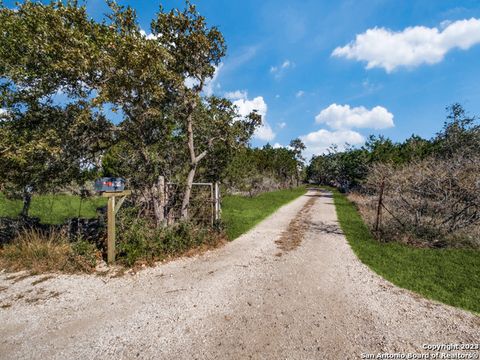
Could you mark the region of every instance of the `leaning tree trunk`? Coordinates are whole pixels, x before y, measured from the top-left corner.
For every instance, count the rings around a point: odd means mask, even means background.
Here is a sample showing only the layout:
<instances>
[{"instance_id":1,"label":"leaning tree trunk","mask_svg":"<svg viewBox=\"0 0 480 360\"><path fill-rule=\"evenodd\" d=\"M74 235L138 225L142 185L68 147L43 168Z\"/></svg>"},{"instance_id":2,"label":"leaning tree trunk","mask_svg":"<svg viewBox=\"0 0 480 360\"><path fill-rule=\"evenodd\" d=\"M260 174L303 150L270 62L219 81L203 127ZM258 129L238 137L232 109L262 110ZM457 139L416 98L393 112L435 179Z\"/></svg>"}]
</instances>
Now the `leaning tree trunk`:
<instances>
[{"instance_id":1,"label":"leaning tree trunk","mask_svg":"<svg viewBox=\"0 0 480 360\"><path fill-rule=\"evenodd\" d=\"M187 117L188 146L190 155L190 169L188 175L184 194L182 203L181 214L181 219L184 220L188 219L188 211L190 203L191 193L192 188L197 168L198 163L207 155L208 151L206 150L197 156L195 150L194 138L193 129L193 112L195 108L195 104L192 104L190 111ZM213 139L208 142L210 147Z\"/></svg>"},{"instance_id":2,"label":"leaning tree trunk","mask_svg":"<svg viewBox=\"0 0 480 360\"><path fill-rule=\"evenodd\" d=\"M184 195L182 203L181 218L183 219L187 219L188 217L188 211L190 203L191 193L192 188L197 166L194 162L191 166L187 179L187 183L185 189Z\"/></svg>"},{"instance_id":3,"label":"leaning tree trunk","mask_svg":"<svg viewBox=\"0 0 480 360\"><path fill-rule=\"evenodd\" d=\"M184 194L182 203L181 214L181 219L184 220L188 219L188 211L190 203L191 192L198 162L196 157L194 141L193 126L193 112L195 108L195 103L191 103L189 107L189 112L187 116L188 147L190 155L190 169L188 175Z\"/></svg>"}]
</instances>

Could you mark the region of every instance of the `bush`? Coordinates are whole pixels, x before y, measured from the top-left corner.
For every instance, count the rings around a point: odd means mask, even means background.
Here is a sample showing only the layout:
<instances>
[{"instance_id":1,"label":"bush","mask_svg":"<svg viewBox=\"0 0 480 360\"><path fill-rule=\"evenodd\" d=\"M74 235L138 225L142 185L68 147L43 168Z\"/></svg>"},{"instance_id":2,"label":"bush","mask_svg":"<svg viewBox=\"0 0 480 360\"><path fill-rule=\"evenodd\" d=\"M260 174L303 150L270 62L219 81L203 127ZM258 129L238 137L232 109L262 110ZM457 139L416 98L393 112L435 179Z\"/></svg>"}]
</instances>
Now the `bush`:
<instances>
[{"instance_id":1,"label":"bush","mask_svg":"<svg viewBox=\"0 0 480 360\"><path fill-rule=\"evenodd\" d=\"M44 232L37 230L26 230L18 234L18 235L12 243L4 245L0 250L0 267L7 269L9 271L29 270L36 273L55 271L59 271L71 273L80 272L92 272L95 268L99 252L94 245L80 239L72 243L69 242L67 237L62 232Z\"/></svg>"},{"instance_id":2,"label":"bush","mask_svg":"<svg viewBox=\"0 0 480 360\"><path fill-rule=\"evenodd\" d=\"M143 218L136 218L134 209L126 209L119 217L117 234L118 240L118 251L117 258L118 262L127 266L133 266L139 263L153 264L155 262L169 257L176 256L188 253L191 249L197 249L201 247L213 247L220 243L223 236L222 232L195 224L187 222L180 222L168 227L156 227L154 224Z\"/></svg>"},{"instance_id":3,"label":"bush","mask_svg":"<svg viewBox=\"0 0 480 360\"><path fill-rule=\"evenodd\" d=\"M432 246L446 246L453 241L457 244L462 243L465 238L459 235L480 225L480 156L466 156L459 154L447 159L432 156L424 160L412 162L407 165L396 168L385 164L376 165L371 169L367 183L367 190L375 195L374 202L378 200L380 184L384 183L383 208L384 217L383 224L384 236L390 237L399 235L421 240Z\"/></svg>"}]
</instances>

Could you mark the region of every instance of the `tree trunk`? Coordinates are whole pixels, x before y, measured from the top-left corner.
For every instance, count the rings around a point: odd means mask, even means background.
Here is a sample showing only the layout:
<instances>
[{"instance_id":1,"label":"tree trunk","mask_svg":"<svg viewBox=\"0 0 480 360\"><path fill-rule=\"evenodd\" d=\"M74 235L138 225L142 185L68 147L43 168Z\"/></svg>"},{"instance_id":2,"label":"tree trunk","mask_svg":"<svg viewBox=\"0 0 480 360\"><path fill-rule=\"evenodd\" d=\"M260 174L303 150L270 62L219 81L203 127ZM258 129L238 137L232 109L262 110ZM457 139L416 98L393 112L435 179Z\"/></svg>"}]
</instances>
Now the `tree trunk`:
<instances>
[{"instance_id":1,"label":"tree trunk","mask_svg":"<svg viewBox=\"0 0 480 360\"><path fill-rule=\"evenodd\" d=\"M155 221L157 227L163 226L165 221L164 214L165 203L164 196L164 190L165 184L163 176L160 176L155 187L153 188L152 195L152 199L154 211Z\"/></svg>"},{"instance_id":2,"label":"tree trunk","mask_svg":"<svg viewBox=\"0 0 480 360\"><path fill-rule=\"evenodd\" d=\"M191 166L187 179L187 182L183 199L182 204L181 214L181 218L184 220L188 219L188 209L190 204L191 190L192 188L197 166L196 163Z\"/></svg>"},{"instance_id":3,"label":"tree trunk","mask_svg":"<svg viewBox=\"0 0 480 360\"><path fill-rule=\"evenodd\" d=\"M187 125L188 143L188 147L190 155L190 168L188 176L185 190L182 203L181 214L181 219L184 220L188 219L188 210L190 203L191 190L195 175L198 162L197 157L195 151L194 139L193 128L193 114L195 107L195 103L191 103L189 108L189 112L187 116Z\"/></svg>"},{"instance_id":4,"label":"tree trunk","mask_svg":"<svg viewBox=\"0 0 480 360\"><path fill-rule=\"evenodd\" d=\"M31 191L29 187L25 187L24 189L23 196L23 207L21 212L21 216L24 217L28 217L30 207L31 203Z\"/></svg>"},{"instance_id":5,"label":"tree trunk","mask_svg":"<svg viewBox=\"0 0 480 360\"><path fill-rule=\"evenodd\" d=\"M188 147L190 155L190 168L188 176L185 190L182 203L181 214L181 219L184 220L188 219L188 210L190 203L191 191L197 167L198 163L207 155L208 151L206 150L197 156L195 150L193 127L193 115L196 105L195 101L190 104L189 112L186 119L187 123L188 143ZM214 139L210 139L208 146L210 147Z\"/></svg>"}]
</instances>

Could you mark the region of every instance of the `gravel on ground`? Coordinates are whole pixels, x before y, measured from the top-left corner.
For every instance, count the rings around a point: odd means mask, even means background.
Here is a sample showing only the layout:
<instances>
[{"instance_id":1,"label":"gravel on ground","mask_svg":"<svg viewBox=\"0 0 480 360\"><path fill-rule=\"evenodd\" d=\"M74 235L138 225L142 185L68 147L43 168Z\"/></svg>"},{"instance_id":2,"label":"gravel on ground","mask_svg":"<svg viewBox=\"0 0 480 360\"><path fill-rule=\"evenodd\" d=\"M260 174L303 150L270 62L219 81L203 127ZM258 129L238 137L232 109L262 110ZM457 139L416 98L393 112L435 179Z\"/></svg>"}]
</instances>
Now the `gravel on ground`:
<instances>
[{"instance_id":1,"label":"gravel on ground","mask_svg":"<svg viewBox=\"0 0 480 360\"><path fill-rule=\"evenodd\" d=\"M121 277L86 275L47 275L0 274L0 359L257 359L366 359L368 354L389 353L429 353L423 349L424 344L480 343L480 317L465 311L425 299L411 292L394 286L370 270L357 259L339 228L331 194L318 191L310 192L286 205L243 236L221 248L190 258L184 258Z\"/></svg>"}]
</instances>

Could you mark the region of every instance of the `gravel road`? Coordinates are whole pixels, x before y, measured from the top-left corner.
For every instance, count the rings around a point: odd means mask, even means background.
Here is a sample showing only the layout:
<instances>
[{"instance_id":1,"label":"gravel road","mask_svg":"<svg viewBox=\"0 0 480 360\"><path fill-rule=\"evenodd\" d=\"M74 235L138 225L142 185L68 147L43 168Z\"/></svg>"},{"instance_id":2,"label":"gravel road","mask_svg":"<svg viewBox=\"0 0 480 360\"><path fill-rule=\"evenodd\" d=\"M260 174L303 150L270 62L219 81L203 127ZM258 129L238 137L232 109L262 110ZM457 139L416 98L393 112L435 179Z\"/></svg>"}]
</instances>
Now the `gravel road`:
<instances>
[{"instance_id":1,"label":"gravel road","mask_svg":"<svg viewBox=\"0 0 480 360\"><path fill-rule=\"evenodd\" d=\"M123 277L69 276L64 275L25 277L0 274L0 359L331 359L361 359L364 353L424 353L423 344L463 343L480 342L480 317L458 309L426 300L408 291L395 287L372 272L356 258L338 227L334 205L330 193L310 192L283 207L248 233L223 247L195 257L178 260Z\"/></svg>"}]
</instances>

